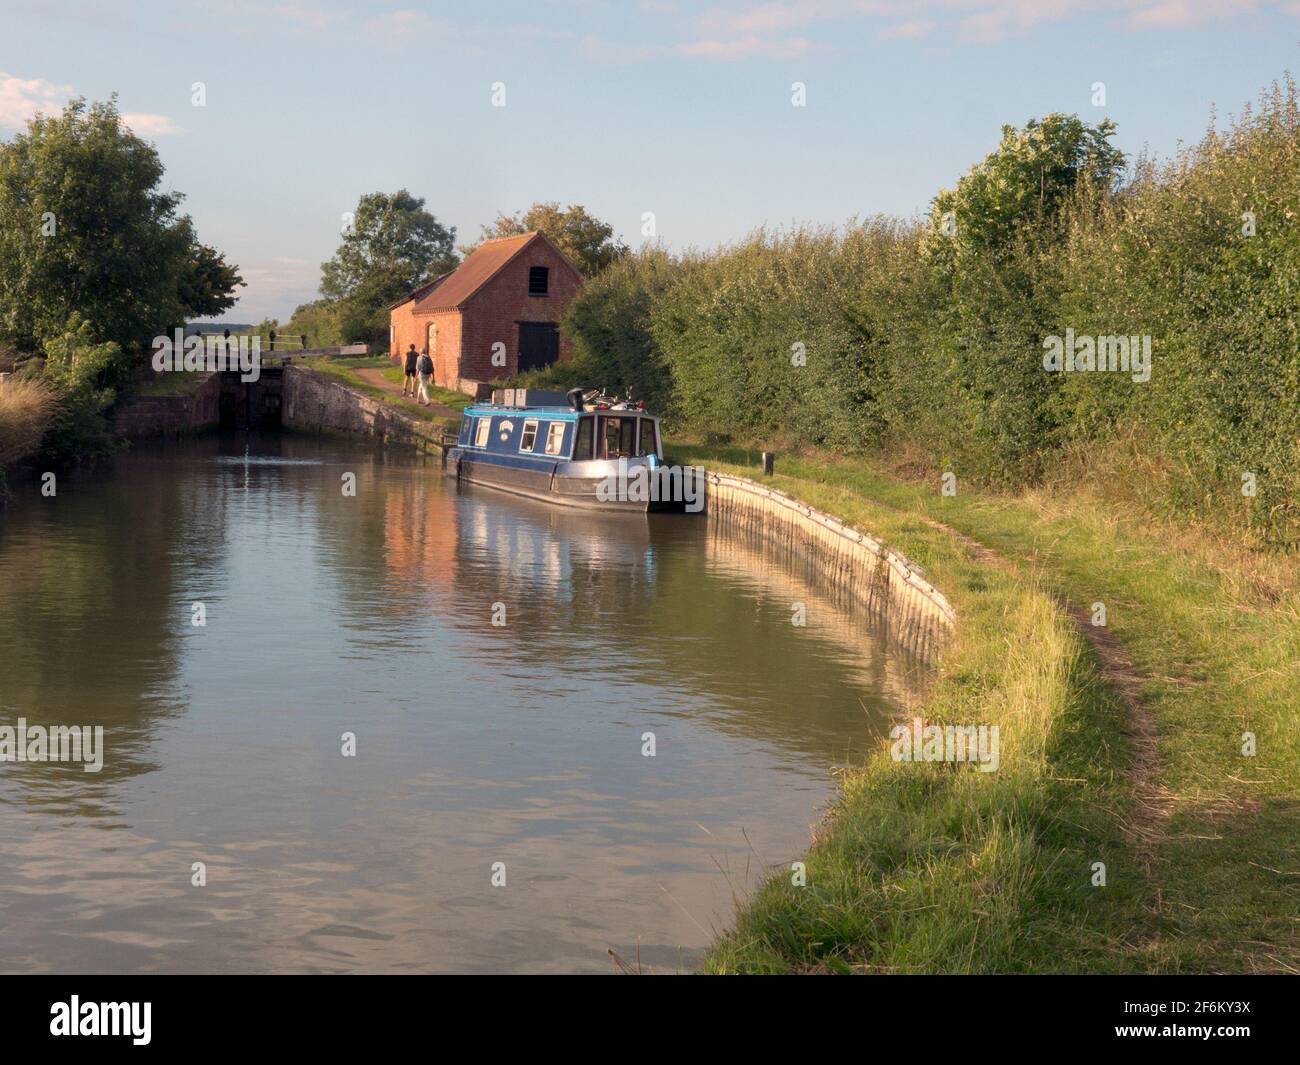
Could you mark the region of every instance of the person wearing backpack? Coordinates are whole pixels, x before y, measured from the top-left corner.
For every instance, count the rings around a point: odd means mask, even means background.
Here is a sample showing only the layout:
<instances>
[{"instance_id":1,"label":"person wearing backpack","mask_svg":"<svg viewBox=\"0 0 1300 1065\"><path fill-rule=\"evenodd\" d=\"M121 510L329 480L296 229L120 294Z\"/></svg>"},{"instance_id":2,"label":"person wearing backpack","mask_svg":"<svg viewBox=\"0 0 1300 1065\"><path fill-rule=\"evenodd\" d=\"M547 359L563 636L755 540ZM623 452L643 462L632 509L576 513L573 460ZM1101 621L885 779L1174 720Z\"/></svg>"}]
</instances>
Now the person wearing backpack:
<instances>
[{"instance_id":1,"label":"person wearing backpack","mask_svg":"<svg viewBox=\"0 0 1300 1065\"><path fill-rule=\"evenodd\" d=\"M432 360L426 351L422 350L417 361L416 367L418 373L419 385L417 402L426 406L432 406L431 398L428 392L428 388L433 376L434 368Z\"/></svg>"}]
</instances>

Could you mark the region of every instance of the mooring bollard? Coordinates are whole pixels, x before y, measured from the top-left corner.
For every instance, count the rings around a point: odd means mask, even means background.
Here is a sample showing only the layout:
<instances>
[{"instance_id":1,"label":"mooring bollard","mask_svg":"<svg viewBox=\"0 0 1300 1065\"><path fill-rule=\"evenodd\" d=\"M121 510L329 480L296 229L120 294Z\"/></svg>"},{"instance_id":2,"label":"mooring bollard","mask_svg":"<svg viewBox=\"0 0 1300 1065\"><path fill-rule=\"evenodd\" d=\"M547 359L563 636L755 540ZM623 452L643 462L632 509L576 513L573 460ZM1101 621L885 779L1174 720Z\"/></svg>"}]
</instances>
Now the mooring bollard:
<instances>
[{"instance_id":1,"label":"mooring bollard","mask_svg":"<svg viewBox=\"0 0 1300 1065\"><path fill-rule=\"evenodd\" d=\"M771 452L764 451L761 456L762 464L762 471L765 476L772 476L774 471L774 463L775 455Z\"/></svg>"}]
</instances>

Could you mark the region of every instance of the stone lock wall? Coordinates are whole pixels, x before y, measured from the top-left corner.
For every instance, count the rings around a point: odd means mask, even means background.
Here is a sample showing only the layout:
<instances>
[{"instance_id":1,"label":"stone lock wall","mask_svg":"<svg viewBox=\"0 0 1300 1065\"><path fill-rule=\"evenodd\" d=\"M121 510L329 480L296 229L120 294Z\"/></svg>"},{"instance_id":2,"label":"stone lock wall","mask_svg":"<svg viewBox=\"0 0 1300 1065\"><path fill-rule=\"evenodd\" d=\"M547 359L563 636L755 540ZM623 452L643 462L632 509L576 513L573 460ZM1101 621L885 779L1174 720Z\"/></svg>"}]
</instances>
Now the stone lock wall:
<instances>
[{"instance_id":1,"label":"stone lock wall","mask_svg":"<svg viewBox=\"0 0 1300 1065\"><path fill-rule=\"evenodd\" d=\"M129 438L170 435L180 435L204 431L217 427L220 422L220 374L212 373L194 392L160 396L133 396L121 402L113 412L113 428L116 435Z\"/></svg>"},{"instance_id":2,"label":"stone lock wall","mask_svg":"<svg viewBox=\"0 0 1300 1065\"><path fill-rule=\"evenodd\" d=\"M283 374L281 418L283 427L299 431L364 435L383 442L415 447L421 451L441 453L442 427L407 414L370 396L354 391L324 375L302 367L286 367Z\"/></svg>"},{"instance_id":3,"label":"stone lock wall","mask_svg":"<svg viewBox=\"0 0 1300 1065\"><path fill-rule=\"evenodd\" d=\"M716 473L706 473L708 520L760 538L810 565L821 580L840 591L885 624L889 640L924 662L933 661L945 637L956 625L957 615L942 593L922 577L919 567L880 541L781 492L745 478Z\"/></svg>"}]
</instances>

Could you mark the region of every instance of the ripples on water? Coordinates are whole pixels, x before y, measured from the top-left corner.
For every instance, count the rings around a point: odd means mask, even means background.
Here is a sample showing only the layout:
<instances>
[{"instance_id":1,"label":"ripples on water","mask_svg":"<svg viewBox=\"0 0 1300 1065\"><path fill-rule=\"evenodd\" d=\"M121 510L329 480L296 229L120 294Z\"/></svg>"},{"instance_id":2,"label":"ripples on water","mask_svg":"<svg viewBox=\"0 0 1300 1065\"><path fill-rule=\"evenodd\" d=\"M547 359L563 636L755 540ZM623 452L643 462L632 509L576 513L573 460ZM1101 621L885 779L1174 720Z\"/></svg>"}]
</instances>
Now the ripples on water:
<instances>
[{"instance_id":1,"label":"ripples on water","mask_svg":"<svg viewBox=\"0 0 1300 1065\"><path fill-rule=\"evenodd\" d=\"M714 932L731 921L733 896L799 856L833 787L832 767L861 757L907 683L906 669L829 600L747 544L710 533L703 518L586 515L447 483L432 460L393 458L288 435L137 449L108 468L62 479L53 501L20 484L20 502L0 518L0 723L104 725L105 767L0 763L0 969L8 971L612 971L608 948L668 972L693 966ZM791 626L793 602L808 603L807 628ZM357 758L340 756L342 733L357 735ZM507 886L489 886L493 862L505 862ZM191 887L192 863L206 863L207 886ZM206 627L191 625L193 603L206 604ZM643 733L654 732L657 756L642 757ZM341 494L346 472L356 473L356 497ZM494 604L504 604L506 625L492 626Z\"/></svg>"}]
</instances>

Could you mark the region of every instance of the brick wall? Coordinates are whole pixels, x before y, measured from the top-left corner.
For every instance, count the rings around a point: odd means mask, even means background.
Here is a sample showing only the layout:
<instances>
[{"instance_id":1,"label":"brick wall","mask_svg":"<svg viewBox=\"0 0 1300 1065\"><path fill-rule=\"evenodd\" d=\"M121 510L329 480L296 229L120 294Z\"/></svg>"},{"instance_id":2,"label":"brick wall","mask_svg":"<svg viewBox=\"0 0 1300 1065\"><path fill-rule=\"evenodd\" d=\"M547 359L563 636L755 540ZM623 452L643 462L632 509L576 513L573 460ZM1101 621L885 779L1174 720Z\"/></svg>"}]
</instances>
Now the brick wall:
<instances>
[{"instance_id":1,"label":"brick wall","mask_svg":"<svg viewBox=\"0 0 1300 1065\"><path fill-rule=\"evenodd\" d=\"M427 333L427 325L431 323L436 326L436 335L431 356L434 360L435 372L435 384L454 390L457 386L454 379L461 341L462 321L460 312L451 311L425 316L417 320L423 323Z\"/></svg>"},{"instance_id":2,"label":"brick wall","mask_svg":"<svg viewBox=\"0 0 1300 1065\"><path fill-rule=\"evenodd\" d=\"M459 311L442 312L429 315L413 314L414 300L391 312L392 338L389 357L396 362L401 362L411 343L420 351L428 347L428 328L431 323L437 326L435 342L430 354L435 364L435 383L454 389L454 383L448 384L454 371L454 365L459 349L461 328Z\"/></svg>"},{"instance_id":3,"label":"brick wall","mask_svg":"<svg viewBox=\"0 0 1300 1065\"><path fill-rule=\"evenodd\" d=\"M558 322L568 304L580 289L581 279L548 242L538 239L530 243L466 303L462 310L463 317L460 358L455 376L485 381L507 377L517 372L519 322ZM527 293L529 268L536 265L550 267L548 296L531 296ZM503 367L491 365L492 344L499 341L505 344L507 365ZM561 335L559 358L564 361L571 357L571 345Z\"/></svg>"},{"instance_id":4,"label":"brick wall","mask_svg":"<svg viewBox=\"0 0 1300 1065\"><path fill-rule=\"evenodd\" d=\"M391 335L389 354L394 361L399 361L412 342L416 345L418 351L423 344L423 328L413 313L415 300L409 300L390 312Z\"/></svg>"},{"instance_id":5,"label":"brick wall","mask_svg":"<svg viewBox=\"0 0 1300 1065\"><path fill-rule=\"evenodd\" d=\"M437 340L431 353L435 366L435 384L455 390L462 380L485 382L514 375L518 368L519 322L557 322L581 286L581 278L546 240L536 238L470 297L460 311L445 311L422 315L414 314L415 300L403 304L389 314L392 331L390 357L398 361L413 342L418 350L427 346L428 326L432 321L437 326ZM528 295L529 268L543 265L550 269L547 296ZM492 347L497 341L505 345L505 366L492 365ZM571 343L561 334L559 344L559 360L564 361L572 357Z\"/></svg>"}]
</instances>

